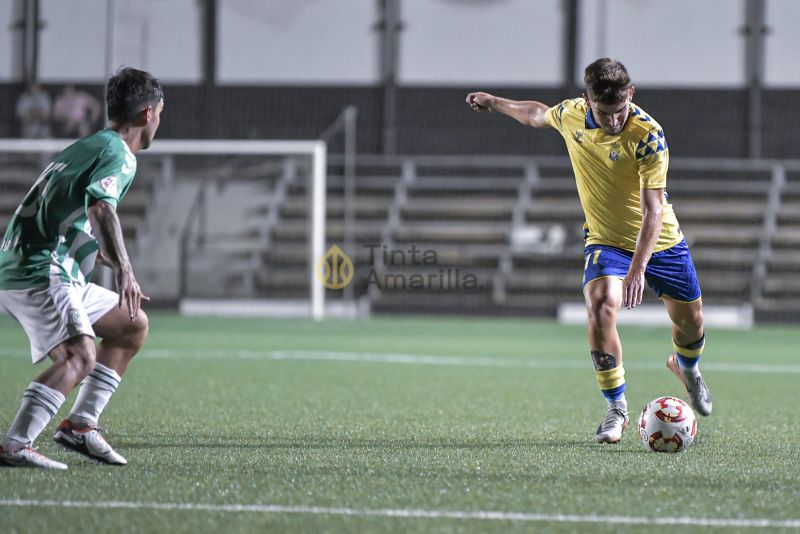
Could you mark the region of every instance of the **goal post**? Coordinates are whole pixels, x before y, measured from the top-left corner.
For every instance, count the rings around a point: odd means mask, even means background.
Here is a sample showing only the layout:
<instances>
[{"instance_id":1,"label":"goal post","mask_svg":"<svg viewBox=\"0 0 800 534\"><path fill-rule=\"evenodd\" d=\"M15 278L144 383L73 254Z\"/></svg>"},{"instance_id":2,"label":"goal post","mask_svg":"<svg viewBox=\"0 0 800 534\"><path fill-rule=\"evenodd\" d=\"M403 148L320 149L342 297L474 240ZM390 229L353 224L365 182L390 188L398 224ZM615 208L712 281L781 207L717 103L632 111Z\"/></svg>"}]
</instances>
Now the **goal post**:
<instances>
[{"instance_id":1,"label":"goal post","mask_svg":"<svg viewBox=\"0 0 800 534\"><path fill-rule=\"evenodd\" d=\"M312 316L313 320L323 320L325 312L325 289L317 275L317 268L321 261L325 252L326 222L326 206L327 186L326 182L327 156L327 149L324 141L316 141L313 146L312 195L312 209L311 218L312 222L310 246L311 265L309 267L309 281L311 294Z\"/></svg>"},{"instance_id":2,"label":"goal post","mask_svg":"<svg viewBox=\"0 0 800 534\"><path fill-rule=\"evenodd\" d=\"M311 160L311 192L308 247L310 260L308 267L310 314L313 319L320 320L325 317L325 289L316 275L316 268L320 263L324 255L326 228L327 142L320 140L204 140L182 139L157 139L142 155L188 155L207 156L211 155L292 156L309 156ZM15 154L58 153L74 141L69 139L0 139L0 153Z\"/></svg>"}]
</instances>

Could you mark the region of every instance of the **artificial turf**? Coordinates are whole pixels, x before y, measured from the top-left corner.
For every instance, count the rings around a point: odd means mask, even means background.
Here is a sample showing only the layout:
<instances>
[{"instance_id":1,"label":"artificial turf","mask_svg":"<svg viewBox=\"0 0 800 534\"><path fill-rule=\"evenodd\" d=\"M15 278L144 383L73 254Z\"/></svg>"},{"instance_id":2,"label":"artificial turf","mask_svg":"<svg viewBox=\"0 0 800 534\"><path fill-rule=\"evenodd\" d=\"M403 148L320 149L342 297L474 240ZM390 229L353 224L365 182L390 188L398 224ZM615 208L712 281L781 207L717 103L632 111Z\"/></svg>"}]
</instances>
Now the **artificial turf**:
<instances>
[{"instance_id":1,"label":"artificial turf","mask_svg":"<svg viewBox=\"0 0 800 534\"><path fill-rule=\"evenodd\" d=\"M154 313L145 350L134 361L102 419L110 443L130 461L126 467L98 466L57 447L50 438L55 420L36 443L44 454L69 464L68 472L0 468L0 532L100 531L136 532L391 531L506 531L512 529L575 532L625 530L651 531L662 517L687 519L681 528L739 530L755 522L785 530L800 526L800 365L796 355L800 331L790 328L709 331L702 367L715 401L713 416L699 420L697 442L684 454L654 454L642 445L634 428L618 445L596 445L592 436L606 409L597 387L583 328L538 321L502 319L382 318L363 321L326 321L196 318ZM661 395L686 396L680 383L663 365L671 346L666 328L622 328L631 419L648 401ZM24 333L6 317L0 318L0 432L8 426L27 383L44 368L31 367ZM63 501L98 504L89 507L65 506ZM432 512L409 517L397 517L407 511ZM498 516L477 518L478 512L499 512ZM66 415L74 393L58 416ZM472 515L448 518L454 511Z\"/></svg>"}]
</instances>

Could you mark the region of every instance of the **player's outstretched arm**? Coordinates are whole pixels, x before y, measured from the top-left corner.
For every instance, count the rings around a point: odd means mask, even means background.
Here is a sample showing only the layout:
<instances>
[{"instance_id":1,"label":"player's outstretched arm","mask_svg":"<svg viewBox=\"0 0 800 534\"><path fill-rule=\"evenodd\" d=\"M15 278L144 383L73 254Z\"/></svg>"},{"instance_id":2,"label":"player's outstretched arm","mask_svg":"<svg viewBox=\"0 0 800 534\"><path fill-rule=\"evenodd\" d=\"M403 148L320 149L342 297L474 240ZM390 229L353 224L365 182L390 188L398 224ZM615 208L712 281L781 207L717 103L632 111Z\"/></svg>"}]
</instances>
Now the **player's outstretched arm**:
<instances>
[{"instance_id":1,"label":"player's outstretched arm","mask_svg":"<svg viewBox=\"0 0 800 534\"><path fill-rule=\"evenodd\" d=\"M518 101L501 98L484 92L474 92L467 95L466 102L476 111L492 111L504 114L526 125L538 128L550 127L545 118L545 113L550 107L538 101Z\"/></svg>"},{"instance_id":2,"label":"player's outstretched arm","mask_svg":"<svg viewBox=\"0 0 800 534\"><path fill-rule=\"evenodd\" d=\"M126 304L129 316L132 322L137 316L142 302L150 299L142 293L136 280L124 243L121 226L116 211L112 205L106 202L97 200L89 207L88 214L93 232L98 240L102 257L101 261L105 262L113 269L119 298L119 308Z\"/></svg>"}]
</instances>

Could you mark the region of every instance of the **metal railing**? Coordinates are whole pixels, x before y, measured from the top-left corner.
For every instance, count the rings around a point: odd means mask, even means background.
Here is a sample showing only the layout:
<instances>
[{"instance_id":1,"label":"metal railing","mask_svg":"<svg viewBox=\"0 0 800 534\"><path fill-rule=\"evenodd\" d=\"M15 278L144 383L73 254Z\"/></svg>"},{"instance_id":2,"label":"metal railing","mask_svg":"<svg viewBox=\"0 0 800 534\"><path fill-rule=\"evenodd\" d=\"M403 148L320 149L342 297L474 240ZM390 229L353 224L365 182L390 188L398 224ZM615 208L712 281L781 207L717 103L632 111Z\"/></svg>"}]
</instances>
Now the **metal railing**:
<instances>
[{"instance_id":1,"label":"metal railing","mask_svg":"<svg viewBox=\"0 0 800 534\"><path fill-rule=\"evenodd\" d=\"M777 164L772 167L772 174L766 209L763 216L762 228L759 237L759 242L752 270L750 286L750 304L755 307L761 298L765 278L767 274L767 263L772 251L772 241L777 229L778 217L782 201L782 192L786 184L786 170L783 165Z\"/></svg>"},{"instance_id":2,"label":"metal railing","mask_svg":"<svg viewBox=\"0 0 800 534\"><path fill-rule=\"evenodd\" d=\"M344 108L340 114L330 126L321 134L320 139L330 144L337 135L342 134L344 138L344 151L342 155L342 162L344 170L344 221L343 244L346 251L354 251L356 217L355 212L357 139L357 108L351 105ZM353 302L354 298L353 284L348 284L343 290L343 296L346 301Z\"/></svg>"},{"instance_id":3,"label":"metal railing","mask_svg":"<svg viewBox=\"0 0 800 534\"><path fill-rule=\"evenodd\" d=\"M207 182L204 180L198 188L179 236L179 241L180 245L178 259L178 300L181 301L188 296L188 269L190 254L190 243L193 233L193 228L196 226L200 227L197 233L197 248L203 248L206 233L207 207L206 201L207 189Z\"/></svg>"}]
</instances>

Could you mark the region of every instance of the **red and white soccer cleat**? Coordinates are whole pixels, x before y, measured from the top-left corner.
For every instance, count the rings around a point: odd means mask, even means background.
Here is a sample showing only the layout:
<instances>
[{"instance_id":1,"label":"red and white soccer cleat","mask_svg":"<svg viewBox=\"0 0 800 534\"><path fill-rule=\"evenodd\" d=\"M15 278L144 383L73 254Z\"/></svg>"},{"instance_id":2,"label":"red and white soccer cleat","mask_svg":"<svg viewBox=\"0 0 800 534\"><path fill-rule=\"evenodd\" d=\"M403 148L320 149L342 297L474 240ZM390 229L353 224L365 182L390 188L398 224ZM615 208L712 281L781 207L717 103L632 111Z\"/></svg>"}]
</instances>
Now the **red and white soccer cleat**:
<instances>
[{"instance_id":1,"label":"red and white soccer cleat","mask_svg":"<svg viewBox=\"0 0 800 534\"><path fill-rule=\"evenodd\" d=\"M26 447L15 451L8 451L0 447L0 466L17 467L35 467L45 469L52 469L65 470L69 468L66 464L50 459L30 447Z\"/></svg>"},{"instance_id":2,"label":"red and white soccer cleat","mask_svg":"<svg viewBox=\"0 0 800 534\"><path fill-rule=\"evenodd\" d=\"M84 455L93 460L113 465L127 465L127 460L112 448L103 437L101 429L91 426L80 428L76 427L66 418L59 425L53 437L56 442L66 448Z\"/></svg>"}]
</instances>

